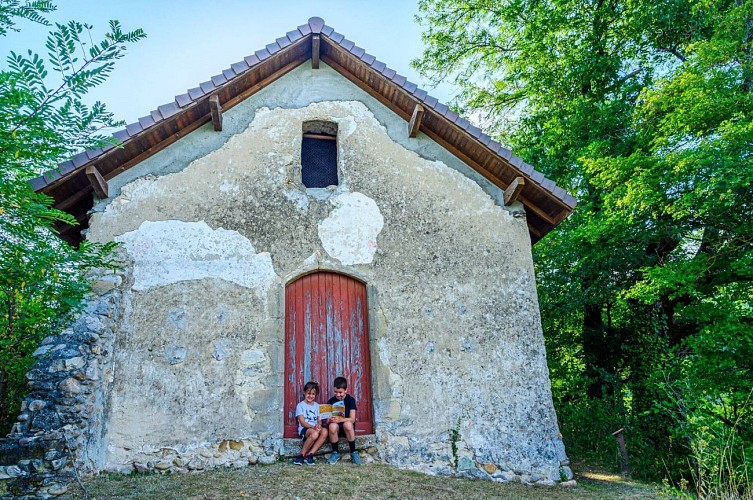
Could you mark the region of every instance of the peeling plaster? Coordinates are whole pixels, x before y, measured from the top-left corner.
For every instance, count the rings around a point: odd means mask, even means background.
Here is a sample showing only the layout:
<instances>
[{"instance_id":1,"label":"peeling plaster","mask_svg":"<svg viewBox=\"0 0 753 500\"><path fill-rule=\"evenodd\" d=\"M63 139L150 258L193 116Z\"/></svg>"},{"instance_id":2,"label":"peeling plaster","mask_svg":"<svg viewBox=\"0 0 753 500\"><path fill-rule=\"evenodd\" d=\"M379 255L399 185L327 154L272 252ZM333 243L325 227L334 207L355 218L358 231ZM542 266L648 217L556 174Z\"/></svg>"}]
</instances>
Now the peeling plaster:
<instances>
[{"instance_id":1,"label":"peeling plaster","mask_svg":"<svg viewBox=\"0 0 753 500\"><path fill-rule=\"evenodd\" d=\"M378 247L377 238L384 225L384 219L375 201L361 193L344 193L331 200L336 207L325 220L321 221L318 226L318 233L324 248L330 256L337 259L344 265L363 264L371 263Z\"/></svg>"},{"instance_id":2,"label":"peeling plaster","mask_svg":"<svg viewBox=\"0 0 753 500\"><path fill-rule=\"evenodd\" d=\"M138 230L126 233L115 239L123 244L134 259L134 290L144 290L155 287L168 285L183 281L217 278L232 282L247 288L260 288L265 292L275 279L275 274L269 253L257 253L250 241L237 232L223 229L212 230L205 222L188 222L170 220L156 222L144 221Z\"/></svg>"}]
</instances>

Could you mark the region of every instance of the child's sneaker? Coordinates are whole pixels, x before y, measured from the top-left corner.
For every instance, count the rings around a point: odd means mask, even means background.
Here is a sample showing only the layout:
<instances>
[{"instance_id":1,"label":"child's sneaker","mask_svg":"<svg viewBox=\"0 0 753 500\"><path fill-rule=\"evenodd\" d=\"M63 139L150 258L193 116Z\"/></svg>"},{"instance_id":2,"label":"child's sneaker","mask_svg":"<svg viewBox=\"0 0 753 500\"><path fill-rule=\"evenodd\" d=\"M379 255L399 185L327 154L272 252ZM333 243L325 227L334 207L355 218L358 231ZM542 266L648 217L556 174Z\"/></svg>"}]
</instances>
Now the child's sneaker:
<instances>
[{"instance_id":1,"label":"child's sneaker","mask_svg":"<svg viewBox=\"0 0 753 500\"><path fill-rule=\"evenodd\" d=\"M327 461L330 464L335 464L340 458L340 454L337 452L333 452L330 456Z\"/></svg>"},{"instance_id":2,"label":"child's sneaker","mask_svg":"<svg viewBox=\"0 0 753 500\"><path fill-rule=\"evenodd\" d=\"M308 465L315 465L315 461L313 456L314 455L310 454L306 457L305 462Z\"/></svg>"},{"instance_id":3,"label":"child's sneaker","mask_svg":"<svg viewBox=\"0 0 753 500\"><path fill-rule=\"evenodd\" d=\"M299 456L296 456L293 463L296 465L303 465L304 461L304 457L301 455L297 455Z\"/></svg>"},{"instance_id":4,"label":"child's sneaker","mask_svg":"<svg viewBox=\"0 0 753 500\"><path fill-rule=\"evenodd\" d=\"M362 462L359 455L357 451L355 451L351 453L351 462L356 465L360 465L363 463Z\"/></svg>"}]
</instances>

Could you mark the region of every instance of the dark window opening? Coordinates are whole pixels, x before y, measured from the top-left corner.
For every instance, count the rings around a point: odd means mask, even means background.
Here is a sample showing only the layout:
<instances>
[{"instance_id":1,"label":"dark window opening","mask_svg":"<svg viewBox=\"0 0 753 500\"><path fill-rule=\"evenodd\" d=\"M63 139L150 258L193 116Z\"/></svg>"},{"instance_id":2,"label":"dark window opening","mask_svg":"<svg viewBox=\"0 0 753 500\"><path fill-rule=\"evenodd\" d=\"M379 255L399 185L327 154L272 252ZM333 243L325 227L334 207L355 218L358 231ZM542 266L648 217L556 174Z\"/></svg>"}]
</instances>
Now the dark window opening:
<instances>
[{"instance_id":1,"label":"dark window opening","mask_svg":"<svg viewBox=\"0 0 753 500\"><path fill-rule=\"evenodd\" d=\"M302 182L306 188L325 188L331 185L338 185L337 160L337 125L329 122L314 121L304 123L301 154L302 176Z\"/></svg>"}]
</instances>

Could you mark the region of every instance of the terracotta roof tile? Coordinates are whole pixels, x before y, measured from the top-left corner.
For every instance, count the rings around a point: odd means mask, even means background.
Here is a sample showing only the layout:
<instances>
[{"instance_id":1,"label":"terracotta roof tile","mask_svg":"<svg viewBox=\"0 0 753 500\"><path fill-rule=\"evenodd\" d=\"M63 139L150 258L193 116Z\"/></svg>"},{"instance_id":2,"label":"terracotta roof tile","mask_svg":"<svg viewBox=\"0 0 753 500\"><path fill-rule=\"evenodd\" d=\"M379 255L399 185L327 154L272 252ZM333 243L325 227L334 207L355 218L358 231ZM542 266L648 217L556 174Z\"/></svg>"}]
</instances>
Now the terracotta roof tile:
<instances>
[{"instance_id":1,"label":"terracotta roof tile","mask_svg":"<svg viewBox=\"0 0 753 500\"><path fill-rule=\"evenodd\" d=\"M276 39L276 43L278 44L280 48L284 48L292 44L292 42L286 37L281 37Z\"/></svg>"},{"instance_id":2,"label":"terracotta roof tile","mask_svg":"<svg viewBox=\"0 0 753 500\"><path fill-rule=\"evenodd\" d=\"M212 81L208 81L200 84L200 87L204 94L205 94L209 93L215 89L215 86Z\"/></svg>"},{"instance_id":3,"label":"terracotta roof tile","mask_svg":"<svg viewBox=\"0 0 753 500\"><path fill-rule=\"evenodd\" d=\"M194 100L198 99L204 95L206 93L199 87L195 88L193 88L188 90L188 94L191 99Z\"/></svg>"},{"instance_id":4,"label":"terracotta roof tile","mask_svg":"<svg viewBox=\"0 0 753 500\"><path fill-rule=\"evenodd\" d=\"M102 148L96 148L96 149L84 151L86 152L88 158L91 159L95 158L101 154L103 153L103 152Z\"/></svg>"},{"instance_id":5,"label":"terracotta roof tile","mask_svg":"<svg viewBox=\"0 0 753 500\"><path fill-rule=\"evenodd\" d=\"M38 177L30 180L30 183L32 187L35 191L38 191L44 187L47 183L43 175Z\"/></svg>"},{"instance_id":6,"label":"terracotta roof tile","mask_svg":"<svg viewBox=\"0 0 753 500\"><path fill-rule=\"evenodd\" d=\"M216 87L218 87L229 80L223 75L215 75L211 77L212 84Z\"/></svg>"},{"instance_id":7,"label":"terracotta roof tile","mask_svg":"<svg viewBox=\"0 0 753 500\"><path fill-rule=\"evenodd\" d=\"M322 18L318 17L311 17L308 22L309 25L311 29L312 33L320 33L325 24L324 20Z\"/></svg>"},{"instance_id":8,"label":"terracotta roof tile","mask_svg":"<svg viewBox=\"0 0 753 500\"><path fill-rule=\"evenodd\" d=\"M534 170L533 166L524 162L517 168L524 174L528 176L531 176L534 171Z\"/></svg>"},{"instance_id":9,"label":"terracotta roof tile","mask_svg":"<svg viewBox=\"0 0 753 500\"><path fill-rule=\"evenodd\" d=\"M249 67L248 63L244 61L240 61L231 65L232 69L234 70L236 74L239 74L248 69Z\"/></svg>"},{"instance_id":10,"label":"terracotta roof tile","mask_svg":"<svg viewBox=\"0 0 753 500\"><path fill-rule=\"evenodd\" d=\"M137 134L142 131L142 129L141 125L137 122L126 125L126 129L127 133L131 136L133 136Z\"/></svg>"},{"instance_id":11,"label":"terracotta roof tile","mask_svg":"<svg viewBox=\"0 0 753 500\"><path fill-rule=\"evenodd\" d=\"M244 59L244 63L245 62L251 67L260 62L260 61L259 57L255 54L251 54L253 55L246 56Z\"/></svg>"},{"instance_id":12,"label":"terracotta roof tile","mask_svg":"<svg viewBox=\"0 0 753 500\"><path fill-rule=\"evenodd\" d=\"M155 120L150 116L146 116L138 119L139 123L141 124L143 128L146 128L154 124Z\"/></svg>"},{"instance_id":13,"label":"terracotta roof tile","mask_svg":"<svg viewBox=\"0 0 753 500\"><path fill-rule=\"evenodd\" d=\"M565 196L562 200L568 207L573 208L575 207L577 203L577 199L567 192Z\"/></svg>"},{"instance_id":14,"label":"terracotta roof tile","mask_svg":"<svg viewBox=\"0 0 753 500\"><path fill-rule=\"evenodd\" d=\"M287 38L292 42L294 42L297 40L301 39L302 37L301 33L297 30L293 30L295 31L290 31L286 33Z\"/></svg>"},{"instance_id":15,"label":"terracotta roof tile","mask_svg":"<svg viewBox=\"0 0 753 500\"><path fill-rule=\"evenodd\" d=\"M500 145L499 149L497 154L508 161L509 162L514 156L510 150Z\"/></svg>"},{"instance_id":16,"label":"terracotta roof tile","mask_svg":"<svg viewBox=\"0 0 753 500\"><path fill-rule=\"evenodd\" d=\"M180 110L179 106L175 102L171 102L158 107L158 110L165 119L179 112Z\"/></svg>"},{"instance_id":17,"label":"terracotta roof tile","mask_svg":"<svg viewBox=\"0 0 753 500\"><path fill-rule=\"evenodd\" d=\"M258 50L254 53L258 58L261 62L262 61L270 57L270 55L269 51L265 48L265 49Z\"/></svg>"},{"instance_id":18,"label":"terracotta roof tile","mask_svg":"<svg viewBox=\"0 0 753 500\"><path fill-rule=\"evenodd\" d=\"M111 135L121 142L125 142L129 137L127 132L124 128L123 130L119 130L115 132Z\"/></svg>"},{"instance_id":19,"label":"terracotta roof tile","mask_svg":"<svg viewBox=\"0 0 753 500\"><path fill-rule=\"evenodd\" d=\"M90 160L89 159L85 152L81 152L81 153L76 154L71 160L72 163L76 168L88 162ZM65 173L64 168L60 168L61 172Z\"/></svg>"},{"instance_id":20,"label":"terracotta roof tile","mask_svg":"<svg viewBox=\"0 0 753 500\"><path fill-rule=\"evenodd\" d=\"M192 103L193 102L189 94L185 93L174 97L176 102L181 108L186 106ZM143 128L143 123L142 126Z\"/></svg>"},{"instance_id":21,"label":"terracotta roof tile","mask_svg":"<svg viewBox=\"0 0 753 500\"><path fill-rule=\"evenodd\" d=\"M54 170L50 171L49 171L44 174L44 177L47 183L49 183L61 177L61 175L58 171Z\"/></svg>"}]
</instances>

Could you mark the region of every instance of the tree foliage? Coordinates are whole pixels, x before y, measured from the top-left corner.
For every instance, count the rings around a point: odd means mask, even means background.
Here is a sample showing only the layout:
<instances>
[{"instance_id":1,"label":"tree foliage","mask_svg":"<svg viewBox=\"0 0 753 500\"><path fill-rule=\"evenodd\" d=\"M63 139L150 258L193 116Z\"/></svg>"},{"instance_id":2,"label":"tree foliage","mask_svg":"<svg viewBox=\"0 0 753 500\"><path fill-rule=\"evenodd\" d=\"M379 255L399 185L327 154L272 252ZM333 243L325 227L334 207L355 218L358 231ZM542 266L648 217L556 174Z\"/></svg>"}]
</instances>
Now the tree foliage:
<instances>
[{"instance_id":1,"label":"tree foliage","mask_svg":"<svg viewBox=\"0 0 753 500\"><path fill-rule=\"evenodd\" d=\"M98 245L85 242L78 248L71 247L56 236L53 225L58 222L77 225L73 217L52 207L52 198L32 190L29 180L56 168L58 164L81 150L99 147L113 140L99 133L103 128L120 125L99 101L88 107L82 100L88 91L102 83L112 70L115 61L124 55L127 45L146 36L141 30L125 32L117 21L110 21L109 31L99 43L92 40L92 26L72 21L66 24L55 24L47 39L47 60L30 50L25 54L9 53L6 70L0 71L0 234L0 429L7 429L15 414L24 389L24 375L31 362L31 354L42 338L58 331L80 307L81 300L89 288L86 275L94 267L115 265L111 258L112 245ZM0 0L0 37L19 30L15 21L21 18L46 25L51 25L44 16L56 8L48 1Z\"/></svg>"},{"instance_id":2,"label":"tree foliage","mask_svg":"<svg viewBox=\"0 0 753 500\"><path fill-rule=\"evenodd\" d=\"M570 439L570 451L587 454L612 431L626 426L634 458L643 474L662 476L668 462L678 472L701 438L701 429L721 425L748 446L748 457L753 456L753 307L753 58L753 0L551 0L421 0L420 7L426 50L414 66L437 82L449 79L461 89L455 106L476 116L519 154L580 199L574 214L533 249L555 398L564 431L583 425ZM614 456L611 442L601 452L601 457ZM594 434L581 438L589 425ZM583 416L601 414L601 421Z\"/></svg>"}]
</instances>

